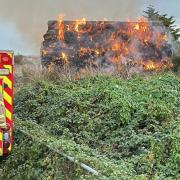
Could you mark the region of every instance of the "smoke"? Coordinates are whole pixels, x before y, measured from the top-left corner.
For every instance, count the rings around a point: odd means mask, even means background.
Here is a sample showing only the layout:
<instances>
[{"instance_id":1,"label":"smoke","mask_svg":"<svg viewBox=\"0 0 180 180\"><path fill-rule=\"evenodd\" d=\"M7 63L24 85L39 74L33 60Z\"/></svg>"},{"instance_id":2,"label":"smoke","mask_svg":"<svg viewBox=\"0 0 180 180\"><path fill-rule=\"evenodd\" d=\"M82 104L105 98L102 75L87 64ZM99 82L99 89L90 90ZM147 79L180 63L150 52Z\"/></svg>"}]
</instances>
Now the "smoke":
<instances>
[{"instance_id":1,"label":"smoke","mask_svg":"<svg viewBox=\"0 0 180 180\"><path fill-rule=\"evenodd\" d=\"M39 53L40 46L42 39L43 35L47 29L47 21L57 19L58 14L62 13L66 14L66 19L73 19L80 18L84 17L90 20L97 20L101 19L106 18L110 20L121 20L121 21L134 18L141 15L143 9L145 4L148 5L151 1L139 0L125 0L127 1L121 0L90 0L92 1L86 0L41 0L0 0L0 19L4 22L13 22L21 34L23 41L29 44L29 48L33 50L35 54Z\"/></svg>"},{"instance_id":2,"label":"smoke","mask_svg":"<svg viewBox=\"0 0 180 180\"><path fill-rule=\"evenodd\" d=\"M13 48L13 50L18 53L19 52L23 52L24 55L28 55L34 53L30 48L29 50L29 44L28 44L23 40L22 33L20 33L17 29L15 24L13 23L1 21L1 18L0 20L0 50L12 50L12 46Z\"/></svg>"}]
</instances>

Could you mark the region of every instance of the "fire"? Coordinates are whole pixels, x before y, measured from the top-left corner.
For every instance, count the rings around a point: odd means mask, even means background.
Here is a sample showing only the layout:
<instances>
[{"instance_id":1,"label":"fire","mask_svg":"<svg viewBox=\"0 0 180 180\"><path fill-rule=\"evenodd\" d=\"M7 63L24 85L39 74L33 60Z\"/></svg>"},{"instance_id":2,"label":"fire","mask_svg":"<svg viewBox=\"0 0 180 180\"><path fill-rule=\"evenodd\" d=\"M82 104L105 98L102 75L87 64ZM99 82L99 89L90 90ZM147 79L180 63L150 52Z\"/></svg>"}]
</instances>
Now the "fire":
<instances>
[{"instance_id":1,"label":"fire","mask_svg":"<svg viewBox=\"0 0 180 180\"><path fill-rule=\"evenodd\" d=\"M112 51L117 51L121 49L120 43L116 43L112 44Z\"/></svg>"},{"instance_id":2,"label":"fire","mask_svg":"<svg viewBox=\"0 0 180 180\"><path fill-rule=\"evenodd\" d=\"M119 64L121 60L121 56L115 55L116 56L112 56L110 60L112 63L118 65Z\"/></svg>"},{"instance_id":3,"label":"fire","mask_svg":"<svg viewBox=\"0 0 180 180\"><path fill-rule=\"evenodd\" d=\"M154 70L158 68L157 64L156 64L152 61L150 61L144 64L144 69L147 70Z\"/></svg>"},{"instance_id":4,"label":"fire","mask_svg":"<svg viewBox=\"0 0 180 180\"><path fill-rule=\"evenodd\" d=\"M67 25L66 26L67 31L70 31L70 27L71 26Z\"/></svg>"},{"instance_id":5,"label":"fire","mask_svg":"<svg viewBox=\"0 0 180 180\"><path fill-rule=\"evenodd\" d=\"M84 58L95 60L99 57L104 61L113 65L131 66L136 65L143 67L145 71L150 70L160 70L164 68L168 68L172 67L172 64L166 62L170 62L169 55L166 55L166 52L160 52L164 50L162 50L168 42L168 37L166 33L153 27L149 21L144 18L140 18L137 22L133 22L129 21L123 25L120 23L114 24L109 22L104 19L103 21L93 21L95 22L88 21L84 18L76 20L72 22L67 22L63 21L64 14L58 17L58 39L62 41L60 51L60 55L57 59L63 60L64 63L68 63L75 58L83 59L82 62L88 62ZM46 56L52 52L51 49L55 49L56 45L52 44L53 45L49 45L50 50L43 50L41 55ZM68 41L66 41L66 37L64 37L65 32L67 32ZM67 48L67 51L63 51Z\"/></svg>"},{"instance_id":6,"label":"fire","mask_svg":"<svg viewBox=\"0 0 180 180\"><path fill-rule=\"evenodd\" d=\"M61 58L64 62L66 65L68 62L68 57L63 51L61 54Z\"/></svg>"},{"instance_id":7,"label":"fire","mask_svg":"<svg viewBox=\"0 0 180 180\"><path fill-rule=\"evenodd\" d=\"M86 25L86 20L87 19L83 18L79 20L75 20L75 24L74 28L76 32L80 32L79 27L82 25Z\"/></svg>"},{"instance_id":8,"label":"fire","mask_svg":"<svg viewBox=\"0 0 180 180\"><path fill-rule=\"evenodd\" d=\"M54 71L54 63L52 61L48 66L48 72L50 72Z\"/></svg>"},{"instance_id":9,"label":"fire","mask_svg":"<svg viewBox=\"0 0 180 180\"><path fill-rule=\"evenodd\" d=\"M60 40L64 40L64 28L63 17L66 15L62 14L58 16L58 36Z\"/></svg>"},{"instance_id":10,"label":"fire","mask_svg":"<svg viewBox=\"0 0 180 180\"><path fill-rule=\"evenodd\" d=\"M140 29L139 24L136 24L134 28L135 30L139 30Z\"/></svg>"},{"instance_id":11,"label":"fire","mask_svg":"<svg viewBox=\"0 0 180 180\"><path fill-rule=\"evenodd\" d=\"M88 48L85 48L81 47L80 50L80 55L82 56L91 52L91 50L88 46Z\"/></svg>"},{"instance_id":12,"label":"fire","mask_svg":"<svg viewBox=\"0 0 180 180\"><path fill-rule=\"evenodd\" d=\"M162 43L167 41L168 40L167 35L163 34L158 32L156 36L156 47L159 48L161 47Z\"/></svg>"},{"instance_id":13,"label":"fire","mask_svg":"<svg viewBox=\"0 0 180 180\"><path fill-rule=\"evenodd\" d=\"M97 49L96 48L95 52L98 57L100 55L100 51Z\"/></svg>"},{"instance_id":14,"label":"fire","mask_svg":"<svg viewBox=\"0 0 180 180\"><path fill-rule=\"evenodd\" d=\"M173 64L167 59L162 60L164 61L159 62L155 62L151 60L150 60L147 62L142 65L144 65L144 69L148 71L159 70L164 69L168 69L173 67Z\"/></svg>"}]
</instances>

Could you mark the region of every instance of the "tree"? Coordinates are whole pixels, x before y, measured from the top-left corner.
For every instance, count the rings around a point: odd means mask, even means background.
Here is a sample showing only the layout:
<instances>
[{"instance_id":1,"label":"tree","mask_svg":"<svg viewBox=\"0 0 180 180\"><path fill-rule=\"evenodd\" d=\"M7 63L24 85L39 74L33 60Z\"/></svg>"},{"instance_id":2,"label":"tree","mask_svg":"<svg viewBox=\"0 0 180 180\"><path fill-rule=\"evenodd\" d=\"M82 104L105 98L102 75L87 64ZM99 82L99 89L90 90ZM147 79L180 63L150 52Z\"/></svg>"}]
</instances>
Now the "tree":
<instances>
[{"instance_id":1,"label":"tree","mask_svg":"<svg viewBox=\"0 0 180 180\"><path fill-rule=\"evenodd\" d=\"M145 13L144 16L146 18L151 21L155 21L159 20L159 12L154 9L153 6L149 6L149 8L148 6L146 11L142 11Z\"/></svg>"},{"instance_id":2,"label":"tree","mask_svg":"<svg viewBox=\"0 0 180 180\"><path fill-rule=\"evenodd\" d=\"M175 26L175 20L173 16L168 17L168 15L166 14L161 15L158 11L157 12L153 6L149 6L145 12L144 10L144 17L151 21L159 21L163 23L164 25L170 32L176 41L177 43L177 49L179 49L180 45L180 28L177 28L176 24ZM180 57L179 53L180 50L178 50L178 53L172 57L172 61L174 65L174 71L179 71L180 67Z\"/></svg>"},{"instance_id":3,"label":"tree","mask_svg":"<svg viewBox=\"0 0 180 180\"><path fill-rule=\"evenodd\" d=\"M144 10L144 17L151 21L159 21L163 23L164 25L170 32L176 41L178 41L180 37L180 28L176 28L178 27L175 25L175 20L173 16L168 17L168 15L166 14L161 15L158 11L157 12L153 6L149 6L145 12Z\"/></svg>"}]
</instances>

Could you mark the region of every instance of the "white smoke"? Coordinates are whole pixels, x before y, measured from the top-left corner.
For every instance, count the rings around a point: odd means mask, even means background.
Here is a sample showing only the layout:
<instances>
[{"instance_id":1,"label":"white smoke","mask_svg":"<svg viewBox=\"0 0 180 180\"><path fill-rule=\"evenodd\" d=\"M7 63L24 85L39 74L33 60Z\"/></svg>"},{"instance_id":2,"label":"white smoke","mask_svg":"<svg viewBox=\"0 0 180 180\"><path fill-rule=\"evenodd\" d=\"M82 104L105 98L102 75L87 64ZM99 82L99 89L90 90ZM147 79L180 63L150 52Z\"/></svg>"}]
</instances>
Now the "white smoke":
<instances>
[{"instance_id":1,"label":"white smoke","mask_svg":"<svg viewBox=\"0 0 180 180\"><path fill-rule=\"evenodd\" d=\"M147 5L152 1L148 0L125 0L90 0L92 1L86 0L41 0L0 0L0 16L4 22L11 22L15 23L17 28L22 34L23 41L29 43L29 48L35 51L35 53L39 53L39 50L42 39L42 37L45 32L47 28L47 21L53 19L51 20L55 20L60 13L66 13L66 19L70 19L75 20L73 19L85 17L90 20L99 20L105 18L112 20L121 20L119 21L135 18L138 16L140 16L144 7L144 3L147 3Z\"/></svg>"}]
</instances>

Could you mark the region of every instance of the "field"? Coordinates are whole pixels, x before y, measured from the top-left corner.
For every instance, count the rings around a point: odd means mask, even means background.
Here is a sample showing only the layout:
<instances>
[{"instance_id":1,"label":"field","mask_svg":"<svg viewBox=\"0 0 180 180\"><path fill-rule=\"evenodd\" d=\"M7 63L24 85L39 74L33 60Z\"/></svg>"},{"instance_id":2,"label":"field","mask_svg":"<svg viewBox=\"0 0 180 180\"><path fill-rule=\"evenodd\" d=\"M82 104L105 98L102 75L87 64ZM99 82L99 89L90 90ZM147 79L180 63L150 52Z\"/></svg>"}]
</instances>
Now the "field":
<instances>
[{"instance_id":1,"label":"field","mask_svg":"<svg viewBox=\"0 0 180 180\"><path fill-rule=\"evenodd\" d=\"M4 161L0 166L0 179L7 179L102 179L106 178L113 179L176 179L180 178L179 174L180 150L179 140L180 104L180 80L178 76L168 72L159 74L142 76L135 76L127 79L123 79L115 76L98 74L84 77L77 80L66 79L56 80L41 78L31 79L28 84L27 79L23 79L23 85L16 80L16 84L15 105L15 141L13 154ZM81 167L83 163L97 171L94 175ZM68 160L67 156L73 157L72 161L76 160L75 164Z\"/></svg>"}]
</instances>

